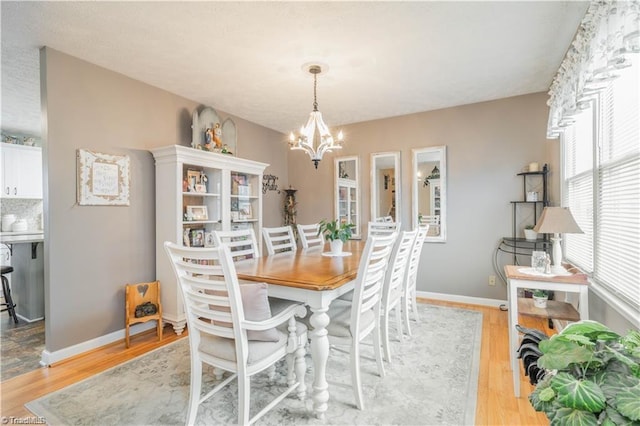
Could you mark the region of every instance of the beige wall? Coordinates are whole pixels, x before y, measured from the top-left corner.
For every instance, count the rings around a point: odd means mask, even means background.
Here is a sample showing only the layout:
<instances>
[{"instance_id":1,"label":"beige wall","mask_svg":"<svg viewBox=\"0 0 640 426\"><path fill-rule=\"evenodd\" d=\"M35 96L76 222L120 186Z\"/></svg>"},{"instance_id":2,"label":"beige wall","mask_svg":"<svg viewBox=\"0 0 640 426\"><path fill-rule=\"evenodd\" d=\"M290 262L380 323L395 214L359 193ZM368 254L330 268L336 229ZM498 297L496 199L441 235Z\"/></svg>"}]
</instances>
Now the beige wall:
<instances>
[{"instance_id":1,"label":"beige wall","mask_svg":"<svg viewBox=\"0 0 640 426\"><path fill-rule=\"evenodd\" d=\"M43 49L41 56L45 193L45 244L46 350L55 351L124 329L124 284L155 279L155 191L153 158L147 149L172 144L188 145L191 138L191 115L197 103L50 49ZM551 203L558 204L558 141L545 139L547 96L542 93L345 126L347 141L340 154L327 154L316 171L306 154L288 150L284 135L233 116L238 129L237 156L271 164L264 173L277 175L280 190L292 186L297 189L298 223L308 223L333 217L334 160L336 156L358 155L360 159L361 203L364 232L370 213L370 153L401 150L402 222L408 225L411 211L410 194L411 148L441 145L448 146L448 242L424 245L417 289L455 295L506 299L505 286L488 287L494 250L500 238L511 233L511 207L508 201L521 198L521 179L515 175L530 161L551 164ZM131 156L131 205L127 207L80 207L76 205L76 152L78 148ZM269 191L264 195L264 226L283 224L283 192ZM604 303L592 297L592 308L603 319L612 315ZM218 110L222 120L230 115Z\"/></svg>"},{"instance_id":2,"label":"beige wall","mask_svg":"<svg viewBox=\"0 0 640 426\"><path fill-rule=\"evenodd\" d=\"M497 299L506 299L505 285L488 286L488 275L495 275L492 266L493 255L500 238L511 234L511 206L509 201L521 199L521 178L515 175L530 162L549 163L553 173L557 167L557 156L552 156L558 141L547 141L545 131L548 111L545 93L534 94L434 111L355 124L344 127L346 142L339 153L326 155L316 172L307 156L299 152L289 152L289 178L298 189L298 223L313 222L333 215L333 161L336 156L358 155L360 160L361 210L364 232L370 215L370 153L386 151L401 151L401 185L402 203L401 220L405 228L411 225L411 148L447 145L448 183L448 235L446 243L429 243L424 246L419 274L418 290L456 295Z\"/></svg>"},{"instance_id":3,"label":"beige wall","mask_svg":"<svg viewBox=\"0 0 640 426\"><path fill-rule=\"evenodd\" d=\"M153 158L147 149L174 144L189 145L191 138L191 117L197 103L56 51L46 48L41 51L41 84L44 124L43 130L45 174L44 200L45 222L45 253L46 349L51 352L93 339L124 328L124 287L126 283L155 280L155 183ZM119 155L129 155L131 160L131 194L129 207L93 206L77 206L76 201L76 152L78 148ZM281 144L282 135L234 116L238 131L238 152L241 156L273 164L266 170L286 181L286 145ZM265 224L280 223L281 196L270 192L265 198ZM219 111L222 120L229 115Z\"/></svg>"}]
</instances>

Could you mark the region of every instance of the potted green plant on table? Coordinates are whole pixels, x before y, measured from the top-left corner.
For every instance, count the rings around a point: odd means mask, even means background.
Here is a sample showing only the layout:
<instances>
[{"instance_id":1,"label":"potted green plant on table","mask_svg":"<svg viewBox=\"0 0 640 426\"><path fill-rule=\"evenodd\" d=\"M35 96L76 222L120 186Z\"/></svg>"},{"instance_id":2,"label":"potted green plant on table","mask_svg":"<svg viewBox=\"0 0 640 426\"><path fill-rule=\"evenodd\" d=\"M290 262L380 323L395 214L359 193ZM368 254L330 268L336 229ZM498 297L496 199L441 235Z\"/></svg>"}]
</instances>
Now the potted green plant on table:
<instances>
[{"instance_id":1,"label":"potted green plant on table","mask_svg":"<svg viewBox=\"0 0 640 426\"><path fill-rule=\"evenodd\" d=\"M546 308L548 299L548 291L539 289L535 289L534 291L533 289L533 294L534 306L540 308Z\"/></svg>"},{"instance_id":2,"label":"potted green plant on table","mask_svg":"<svg viewBox=\"0 0 640 426\"><path fill-rule=\"evenodd\" d=\"M342 253L343 244L350 239L352 235L352 231L355 226L351 223L344 222L338 223L338 220L329 221L324 218L320 223L318 235L322 234L325 240L330 241L331 253L336 254Z\"/></svg>"},{"instance_id":3,"label":"potted green plant on table","mask_svg":"<svg viewBox=\"0 0 640 426\"><path fill-rule=\"evenodd\" d=\"M527 225L524 230L525 238L528 241L536 241L537 239L537 233L534 229L534 225Z\"/></svg>"},{"instance_id":4,"label":"potted green plant on table","mask_svg":"<svg viewBox=\"0 0 640 426\"><path fill-rule=\"evenodd\" d=\"M640 332L633 330L623 337L598 322L584 320L569 325L560 333L539 342L539 349L543 354L537 361L538 366L546 370L545 376L537 385L535 391L528 397L533 408L546 414L552 425L637 425L640 421Z\"/></svg>"}]
</instances>

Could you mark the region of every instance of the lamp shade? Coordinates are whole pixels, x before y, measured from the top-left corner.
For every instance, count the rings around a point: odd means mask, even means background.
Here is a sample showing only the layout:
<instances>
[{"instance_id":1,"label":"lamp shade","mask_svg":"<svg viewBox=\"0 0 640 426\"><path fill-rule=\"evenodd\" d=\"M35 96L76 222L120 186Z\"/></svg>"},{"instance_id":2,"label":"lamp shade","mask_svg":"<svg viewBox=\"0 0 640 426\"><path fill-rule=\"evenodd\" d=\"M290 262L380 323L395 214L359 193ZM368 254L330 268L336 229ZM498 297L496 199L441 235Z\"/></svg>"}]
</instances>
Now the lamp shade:
<instances>
[{"instance_id":1,"label":"lamp shade","mask_svg":"<svg viewBox=\"0 0 640 426\"><path fill-rule=\"evenodd\" d=\"M569 208L559 207L545 207L536 226L534 227L534 231L541 233L583 233L570 212Z\"/></svg>"}]
</instances>

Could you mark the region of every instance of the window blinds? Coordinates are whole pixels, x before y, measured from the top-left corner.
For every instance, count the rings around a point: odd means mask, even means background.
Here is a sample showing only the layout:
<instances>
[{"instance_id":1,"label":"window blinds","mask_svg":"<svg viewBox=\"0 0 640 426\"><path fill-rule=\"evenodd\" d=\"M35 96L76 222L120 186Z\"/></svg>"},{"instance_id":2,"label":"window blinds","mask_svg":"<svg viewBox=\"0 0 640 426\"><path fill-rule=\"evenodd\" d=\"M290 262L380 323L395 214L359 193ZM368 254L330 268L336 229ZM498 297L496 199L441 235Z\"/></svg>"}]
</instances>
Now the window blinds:
<instances>
[{"instance_id":1,"label":"window blinds","mask_svg":"<svg viewBox=\"0 0 640 426\"><path fill-rule=\"evenodd\" d=\"M640 68L637 55L633 55L632 67L618 71L619 77L611 81L608 87L590 102L591 108L576 116L575 121L563 134L563 204L569 207L584 234L565 234L565 258L593 275L593 279L635 310L640 311L640 86Z\"/></svg>"}]
</instances>

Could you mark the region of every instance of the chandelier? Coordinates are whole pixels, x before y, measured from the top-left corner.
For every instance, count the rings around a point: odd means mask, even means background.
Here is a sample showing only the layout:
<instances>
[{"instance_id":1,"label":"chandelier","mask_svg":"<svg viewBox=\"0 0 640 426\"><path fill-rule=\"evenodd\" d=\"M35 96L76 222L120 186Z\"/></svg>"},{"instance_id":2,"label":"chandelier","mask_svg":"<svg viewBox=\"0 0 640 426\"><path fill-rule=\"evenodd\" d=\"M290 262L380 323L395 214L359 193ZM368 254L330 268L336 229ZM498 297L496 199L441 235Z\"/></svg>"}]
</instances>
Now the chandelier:
<instances>
[{"instance_id":1,"label":"chandelier","mask_svg":"<svg viewBox=\"0 0 640 426\"><path fill-rule=\"evenodd\" d=\"M305 126L301 127L299 135L296 137L292 131L289 136L289 145L292 150L304 150L310 157L316 169L325 152L330 152L333 150L342 148L343 138L343 134L341 130L338 134L337 141L331 135L328 128L322 119L322 115L318 108L316 93L317 87L317 75L322 72L320 65L311 65L308 70L314 77L314 96L313 109ZM315 144L316 134L317 133L319 143L315 149Z\"/></svg>"}]
</instances>

